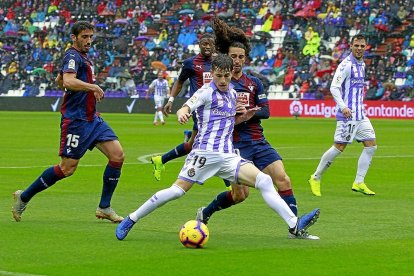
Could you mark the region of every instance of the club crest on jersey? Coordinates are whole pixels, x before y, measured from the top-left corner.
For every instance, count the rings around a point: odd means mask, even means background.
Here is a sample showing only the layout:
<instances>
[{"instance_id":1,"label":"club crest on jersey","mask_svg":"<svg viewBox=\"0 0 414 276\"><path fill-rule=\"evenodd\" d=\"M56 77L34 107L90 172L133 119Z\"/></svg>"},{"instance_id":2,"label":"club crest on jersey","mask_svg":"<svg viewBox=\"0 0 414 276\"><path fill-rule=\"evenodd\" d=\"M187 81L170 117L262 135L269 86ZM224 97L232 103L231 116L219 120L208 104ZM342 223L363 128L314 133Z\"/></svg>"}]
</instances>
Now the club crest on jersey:
<instances>
[{"instance_id":1,"label":"club crest on jersey","mask_svg":"<svg viewBox=\"0 0 414 276\"><path fill-rule=\"evenodd\" d=\"M68 65L68 69L75 69L75 60L74 59L70 59Z\"/></svg>"},{"instance_id":2,"label":"club crest on jersey","mask_svg":"<svg viewBox=\"0 0 414 276\"><path fill-rule=\"evenodd\" d=\"M194 168L190 168L187 172L188 176L190 177L194 177L195 175L195 169Z\"/></svg>"}]
</instances>

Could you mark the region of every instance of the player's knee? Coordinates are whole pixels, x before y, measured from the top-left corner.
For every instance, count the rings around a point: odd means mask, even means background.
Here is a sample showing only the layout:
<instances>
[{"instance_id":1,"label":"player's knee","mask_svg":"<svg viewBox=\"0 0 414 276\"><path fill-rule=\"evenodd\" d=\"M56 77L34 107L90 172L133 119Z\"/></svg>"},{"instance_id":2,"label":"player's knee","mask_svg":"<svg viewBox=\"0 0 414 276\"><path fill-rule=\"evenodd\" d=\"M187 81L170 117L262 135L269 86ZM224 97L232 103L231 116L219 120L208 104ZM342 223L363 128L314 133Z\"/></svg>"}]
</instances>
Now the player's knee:
<instances>
[{"instance_id":1,"label":"player's knee","mask_svg":"<svg viewBox=\"0 0 414 276\"><path fill-rule=\"evenodd\" d=\"M255 187L260 190L263 190L274 189L273 187L273 183L272 178L268 175L260 171L256 177L256 180Z\"/></svg>"},{"instance_id":2,"label":"player's knee","mask_svg":"<svg viewBox=\"0 0 414 276\"><path fill-rule=\"evenodd\" d=\"M110 157L110 161L119 163L123 163L125 159L125 154L122 150L116 153L111 155Z\"/></svg>"},{"instance_id":3,"label":"player's knee","mask_svg":"<svg viewBox=\"0 0 414 276\"><path fill-rule=\"evenodd\" d=\"M77 168L77 166L73 166L74 165L70 166L60 166L60 168L65 177L69 177L69 176L73 175Z\"/></svg>"},{"instance_id":4,"label":"player's knee","mask_svg":"<svg viewBox=\"0 0 414 276\"><path fill-rule=\"evenodd\" d=\"M364 148L369 154L373 155L377 149L377 148L376 144L375 146L365 147Z\"/></svg>"},{"instance_id":5,"label":"player's knee","mask_svg":"<svg viewBox=\"0 0 414 276\"><path fill-rule=\"evenodd\" d=\"M249 195L249 191L247 186L244 186L243 189L241 189L236 192L233 189L231 193L234 204L237 204L243 202Z\"/></svg>"},{"instance_id":6,"label":"player's knee","mask_svg":"<svg viewBox=\"0 0 414 276\"><path fill-rule=\"evenodd\" d=\"M183 196L184 194L185 196L185 192L182 188L175 184L174 184L170 187L170 191L171 191L173 195L173 199L177 199Z\"/></svg>"},{"instance_id":7,"label":"player's knee","mask_svg":"<svg viewBox=\"0 0 414 276\"><path fill-rule=\"evenodd\" d=\"M291 184L290 177L286 174L285 174L276 178L276 183L275 183L278 190L286 190L291 189Z\"/></svg>"}]
</instances>

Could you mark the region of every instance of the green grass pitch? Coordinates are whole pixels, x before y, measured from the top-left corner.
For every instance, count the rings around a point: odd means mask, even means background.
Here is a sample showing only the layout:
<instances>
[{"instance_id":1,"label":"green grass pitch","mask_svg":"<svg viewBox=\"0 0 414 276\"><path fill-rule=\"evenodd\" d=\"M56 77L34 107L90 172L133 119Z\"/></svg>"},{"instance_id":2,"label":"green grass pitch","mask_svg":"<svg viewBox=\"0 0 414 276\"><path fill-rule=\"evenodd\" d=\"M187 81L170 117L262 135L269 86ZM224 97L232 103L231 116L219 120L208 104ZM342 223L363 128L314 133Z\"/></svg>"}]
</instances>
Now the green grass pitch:
<instances>
[{"instance_id":1,"label":"green grass pitch","mask_svg":"<svg viewBox=\"0 0 414 276\"><path fill-rule=\"evenodd\" d=\"M362 146L357 143L351 144L324 175L321 198L313 197L306 181L316 167L323 152L331 145L335 124L334 119L272 118L263 122L266 137L284 158L285 167L290 176L301 214L319 206L322 213L317 223L309 231L322 238L318 241L287 239L287 225L267 207L257 191L251 190L250 197L243 203L216 214L209 222L210 239L205 248L200 250L186 249L179 243L178 234L181 225L194 217L198 207L208 204L224 187L220 178L211 179L202 187L196 185L187 195L162 207L138 223L123 242L115 240L115 224L95 219L94 214L102 188L101 179L107 159L97 150L88 152L82 160L75 174L36 196L29 204L19 224L11 216L12 192L26 188L45 168L58 162L57 156L60 115L56 113L20 112L0 112L1 145L0 152L0 275L284 275L411 275L414 270L414 120L372 120L377 136L378 148L365 182L378 194L372 197L350 191ZM160 189L170 186L176 178L184 159L179 159L169 163L160 183L152 177L152 166L148 162L150 155L164 152L183 141L183 129L191 127L178 125L175 114L169 117L165 126L152 126L153 115L121 114L103 114L104 119L110 124L119 137L126 154L122 175L111 204L120 215L127 215Z\"/></svg>"}]
</instances>

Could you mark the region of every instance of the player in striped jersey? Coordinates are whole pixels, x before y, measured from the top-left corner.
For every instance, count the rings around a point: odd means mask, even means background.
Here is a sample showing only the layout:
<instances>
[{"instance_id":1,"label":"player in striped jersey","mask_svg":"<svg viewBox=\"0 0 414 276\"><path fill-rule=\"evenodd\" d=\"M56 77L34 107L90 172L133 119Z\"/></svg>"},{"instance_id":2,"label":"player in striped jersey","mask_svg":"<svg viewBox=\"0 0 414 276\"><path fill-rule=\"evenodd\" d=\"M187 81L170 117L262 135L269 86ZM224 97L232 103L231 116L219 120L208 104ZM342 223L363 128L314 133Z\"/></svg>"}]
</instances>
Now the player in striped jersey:
<instances>
[{"instance_id":1,"label":"player in striped jersey","mask_svg":"<svg viewBox=\"0 0 414 276\"><path fill-rule=\"evenodd\" d=\"M153 123L155 127L157 124L158 126L158 118L163 126L165 123L162 110L164 105L165 98L169 95L170 90L169 87L168 82L164 77L163 73L162 72L158 72L157 79L153 80L149 87L148 91L147 92L147 98L149 94L150 93L154 93L154 97L155 109L156 109Z\"/></svg>"},{"instance_id":2,"label":"player in striped jersey","mask_svg":"<svg viewBox=\"0 0 414 276\"><path fill-rule=\"evenodd\" d=\"M274 188L271 177L262 172L250 162L236 154L232 142L232 133L235 125L251 118L258 108L245 109L242 105L237 105L237 94L230 83L233 66L233 61L228 55L220 54L212 61L212 70L213 82L206 84L193 95L177 112L178 121L183 124L188 122L192 112L196 112L198 123L198 132L192 150L188 156L176 181L168 188L157 192L135 211L127 216L119 225L116 230L116 236L120 241L125 238L136 222L168 202L181 197L190 190L194 183L201 184L213 176L217 176L232 182L258 189L270 208L282 217L289 227L291 233L298 236L314 223L319 216L319 208L299 218L294 214L280 197ZM238 111L239 115L235 116Z\"/></svg>"},{"instance_id":3,"label":"player in striped jersey","mask_svg":"<svg viewBox=\"0 0 414 276\"><path fill-rule=\"evenodd\" d=\"M209 33L204 33L201 37L199 44L200 48L200 53L192 57L185 60L177 81L175 82L171 91L171 95L167 103L164 107L164 113L168 118L168 114L171 113L174 97L178 95L182 88L185 81L189 78L190 84L190 96L203 85L210 82L212 80L211 71L211 62L214 51L214 36ZM156 180L160 181L162 171L165 169L164 164L171 160L184 156L190 152L193 142L198 130L195 116L192 117L194 121L192 134L189 140L177 146L173 149L161 156L155 156L151 158L153 165L153 173Z\"/></svg>"},{"instance_id":4,"label":"player in striped jersey","mask_svg":"<svg viewBox=\"0 0 414 276\"><path fill-rule=\"evenodd\" d=\"M233 134L233 142L235 147L239 150L241 157L252 161L258 169L270 176L277 189L280 196L284 200L295 215L298 214L296 199L294 195L290 179L286 172L280 155L270 144L265 138L261 124L261 119L268 119L270 114L269 109L269 103L261 81L257 78L252 76L246 75L242 70L247 57L249 56L250 46L247 38L242 30L237 28L231 28L223 21L216 18L213 23L216 36L216 47L219 52L226 53L233 59L234 66L231 82L237 92L239 101L248 109L258 106L262 108L249 120L236 125ZM249 193L248 187L235 184L231 184L231 190L220 193L207 207L202 207L198 209L196 219L207 223L211 216L216 212L242 202L248 197ZM288 233L289 238L309 239L314 240L320 238L306 232L298 236ZM230 182L225 184L230 187Z\"/></svg>"},{"instance_id":5,"label":"player in striped jersey","mask_svg":"<svg viewBox=\"0 0 414 276\"><path fill-rule=\"evenodd\" d=\"M123 220L110 206L111 199L121 174L121 169L124 159L124 153L118 138L110 127L99 115L96 111L96 102L100 102L104 96L103 90L96 84L92 64L87 57L88 52L92 42L95 27L87 21L78 21L72 27L72 36L73 46L66 51L63 60L63 68L56 80L59 86L65 87L65 94L61 109L61 131L59 155L61 159L60 163L47 169L24 191L19 190L14 193L14 203L12 207L12 213L15 220L20 222L22 214L32 197L53 185L58 181L73 174L77 168L79 161L87 151L96 147L109 159L103 175L103 186L100 203L95 213L97 218L110 220L117 223Z\"/></svg>"},{"instance_id":6,"label":"player in striped jersey","mask_svg":"<svg viewBox=\"0 0 414 276\"><path fill-rule=\"evenodd\" d=\"M364 148L359 158L356 176L351 189L356 192L360 192L366 195L375 195L375 192L369 189L364 182L365 177L369 168L374 154L377 148L375 132L369 118L366 116L363 101L363 97L365 73L365 64L363 60L363 56L367 43L366 39L363 35L359 34L352 38L351 43L351 54L344 59L339 65L336 71L332 81L330 90L336 103L337 115L336 113L337 124L334 136L334 144L324 153L316 170L310 177L309 181L312 193L316 196L321 196L320 185L322 176L338 155L343 152L348 144L351 144L354 139L359 142L363 143Z\"/></svg>"}]
</instances>

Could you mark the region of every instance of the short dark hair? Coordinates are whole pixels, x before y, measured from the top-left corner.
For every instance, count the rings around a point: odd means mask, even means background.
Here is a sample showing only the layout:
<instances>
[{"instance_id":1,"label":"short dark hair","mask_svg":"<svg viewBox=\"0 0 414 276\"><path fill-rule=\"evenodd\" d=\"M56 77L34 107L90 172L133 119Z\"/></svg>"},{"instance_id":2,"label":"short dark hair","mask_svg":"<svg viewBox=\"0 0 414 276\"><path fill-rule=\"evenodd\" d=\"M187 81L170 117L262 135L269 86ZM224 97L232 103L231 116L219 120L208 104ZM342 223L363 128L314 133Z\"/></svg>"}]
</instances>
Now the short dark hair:
<instances>
[{"instance_id":1,"label":"short dark hair","mask_svg":"<svg viewBox=\"0 0 414 276\"><path fill-rule=\"evenodd\" d=\"M76 21L78 22L74 23L71 29L71 33L76 36L78 36L78 34L85 30L93 30L94 32L95 28L94 25L89 22L85 21Z\"/></svg>"},{"instance_id":2,"label":"short dark hair","mask_svg":"<svg viewBox=\"0 0 414 276\"><path fill-rule=\"evenodd\" d=\"M220 53L215 57L213 58L212 63L212 69L213 71L218 69L221 70L227 70L232 71L233 69L233 59L227 55L225 54Z\"/></svg>"},{"instance_id":3,"label":"short dark hair","mask_svg":"<svg viewBox=\"0 0 414 276\"><path fill-rule=\"evenodd\" d=\"M215 36L213 34L209 33L203 33L201 36L200 40L203 39L211 39L215 40Z\"/></svg>"},{"instance_id":4,"label":"short dark hair","mask_svg":"<svg viewBox=\"0 0 414 276\"><path fill-rule=\"evenodd\" d=\"M359 40L363 39L364 40L367 42L367 41L366 37L362 34L358 34L354 36L353 36L351 40L351 44L353 44L354 40Z\"/></svg>"}]
</instances>

